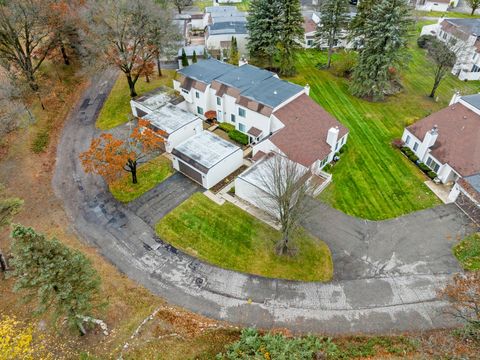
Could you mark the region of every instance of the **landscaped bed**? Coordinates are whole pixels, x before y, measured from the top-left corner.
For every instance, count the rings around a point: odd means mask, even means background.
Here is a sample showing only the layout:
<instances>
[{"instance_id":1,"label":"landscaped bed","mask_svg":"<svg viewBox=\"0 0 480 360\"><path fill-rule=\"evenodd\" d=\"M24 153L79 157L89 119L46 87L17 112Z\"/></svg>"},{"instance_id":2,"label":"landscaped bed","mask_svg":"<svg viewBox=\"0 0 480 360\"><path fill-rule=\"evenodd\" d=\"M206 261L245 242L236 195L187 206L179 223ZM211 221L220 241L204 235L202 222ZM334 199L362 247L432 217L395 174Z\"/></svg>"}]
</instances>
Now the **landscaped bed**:
<instances>
[{"instance_id":1,"label":"landscaped bed","mask_svg":"<svg viewBox=\"0 0 480 360\"><path fill-rule=\"evenodd\" d=\"M195 194L171 212L156 225L156 232L161 238L174 246L192 255L217 266L225 268L258 275L295 280L316 281L327 281L331 279L333 274L333 267L330 250L326 244L302 230L295 240L295 245L298 251L297 255L292 257L277 256L274 250L276 241L282 236L279 232L230 203L220 206L202 194Z\"/></svg>"},{"instance_id":2,"label":"landscaped bed","mask_svg":"<svg viewBox=\"0 0 480 360\"><path fill-rule=\"evenodd\" d=\"M334 182L321 194L321 199L348 214L368 219L377 220L391 218L440 204L440 202L424 184L425 178L417 167L390 145L392 139L401 137L405 127L426 116L447 106L456 89L463 94L477 93L480 87L480 82L463 82L449 74L443 81L438 90L438 103L427 97L433 85L433 70L424 50L418 48L413 37L410 52L412 59L407 69L402 69L403 93L387 98L384 102L374 103L352 96L349 89L350 84L347 79L334 76L330 71L317 69L317 65L325 63L325 52L314 50L303 51L298 54L296 63L299 74L289 80L302 85L309 83L311 88L310 96L345 125L349 128L348 151L332 170ZM337 61L339 55L335 54L333 62Z\"/></svg>"},{"instance_id":3,"label":"landscaped bed","mask_svg":"<svg viewBox=\"0 0 480 360\"><path fill-rule=\"evenodd\" d=\"M138 180L138 184L133 184L131 178L131 174L127 173L119 179L110 184L109 188L113 196L119 201L127 203L137 198L157 185L173 174L173 169L170 160L163 156L160 156L140 166L137 171Z\"/></svg>"},{"instance_id":4,"label":"landscaped bed","mask_svg":"<svg viewBox=\"0 0 480 360\"><path fill-rule=\"evenodd\" d=\"M96 122L96 126L102 130L108 130L127 122L131 113L129 89L125 75L120 73L102 109ZM149 83L147 83L144 78L139 78L136 84L136 92L140 95L144 93L155 89L161 86L166 86L171 88L173 85L173 79L175 75L175 71L171 70L162 70L163 75L162 77L152 76Z\"/></svg>"}]
</instances>

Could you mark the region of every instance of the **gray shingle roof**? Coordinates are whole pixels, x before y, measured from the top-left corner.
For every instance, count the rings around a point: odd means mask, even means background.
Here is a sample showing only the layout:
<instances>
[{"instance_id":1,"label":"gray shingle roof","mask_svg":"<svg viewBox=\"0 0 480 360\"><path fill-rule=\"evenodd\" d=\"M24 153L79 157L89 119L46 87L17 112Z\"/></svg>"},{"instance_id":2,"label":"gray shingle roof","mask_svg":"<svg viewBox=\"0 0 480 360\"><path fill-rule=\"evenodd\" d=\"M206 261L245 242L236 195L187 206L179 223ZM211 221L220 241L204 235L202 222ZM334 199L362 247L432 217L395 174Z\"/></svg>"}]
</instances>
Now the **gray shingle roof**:
<instances>
[{"instance_id":1,"label":"gray shingle roof","mask_svg":"<svg viewBox=\"0 0 480 360\"><path fill-rule=\"evenodd\" d=\"M480 110L480 94L472 94L474 95L470 95L462 96L461 99L474 107Z\"/></svg>"},{"instance_id":2,"label":"gray shingle roof","mask_svg":"<svg viewBox=\"0 0 480 360\"><path fill-rule=\"evenodd\" d=\"M464 178L464 180L468 182L476 191L480 193L480 173L473 175Z\"/></svg>"},{"instance_id":3,"label":"gray shingle roof","mask_svg":"<svg viewBox=\"0 0 480 360\"><path fill-rule=\"evenodd\" d=\"M236 21L230 22L216 22L212 24L208 25L208 35L217 35L230 34L234 35L239 34L247 34L248 32L246 26L246 22Z\"/></svg>"},{"instance_id":4,"label":"gray shingle roof","mask_svg":"<svg viewBox=\"0 0 480 360\"><path fill-rule=\"evenodd\" d=\"M262 81L270 77L274 76L274 73L256 67L248 64L238 67L231 71L225 73L216 79L216 81L235 88L241 91L243 91L253 86L257 85Z\"/></svg>"},{"instance_id":5,"label":"gray shingle roof","mask_svg":"<svg viewBox=\"0 0 480 360\"><path fill-rule=\"evenodd\" d=\"M206 59L208 60L203 60L184 68L178 70L179 73L189 78L208 84L221 75L236 68L235 66L221 62L217 60L213 59Z\"/></svg>"},{"instance_id":6,"label":"gray shingle roof","mask_svg":"<svg viewBox=\"0 0 480 360\"><path fill-rule=\"evenodd\" d=\"M477 36L480 36L480 19L458 18L460 19L454 18L448 18L450 19L446 19L449 23L453 24L461 28L465 32L473 34Z\"/></svg>"},{"instance_id":7,"label":"gray shingle roof","mask_svg":"<svg viewBox=\"0 0 480 360\"><path fill-rule=\"evenodd\" d=\"M251 87L242 93L241 95L273 108L276 107L296 94L304 90L301 86L279 79L274 76L260 82L257 86Z\"/></svg>"}]
</instances>

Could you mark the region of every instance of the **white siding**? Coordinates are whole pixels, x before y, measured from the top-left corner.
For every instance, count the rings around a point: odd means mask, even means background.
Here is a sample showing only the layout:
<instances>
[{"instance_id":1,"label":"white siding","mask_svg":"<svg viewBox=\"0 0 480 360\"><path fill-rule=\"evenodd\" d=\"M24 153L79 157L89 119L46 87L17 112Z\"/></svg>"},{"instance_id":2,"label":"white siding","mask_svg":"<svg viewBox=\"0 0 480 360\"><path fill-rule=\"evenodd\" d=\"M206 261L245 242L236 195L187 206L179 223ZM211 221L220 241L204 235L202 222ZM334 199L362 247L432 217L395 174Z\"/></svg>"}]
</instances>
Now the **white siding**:
<instances>
[{"instance_id":1,"label":"white siding","mask_svg":"<svg viewBox=\"0 0 480 360\"><path fill-rule=\"evenodd\" d=\"M222 34L220 35L210 35L206 36L206 40L205 45L207 49L214 49L218 50L221 49L220 42L227 41L231 41L233 35L236 37L238 47L240 55L247 55L247 42L248 34Z\"/></svg>"},{"instance_id":2,"label":"white siding","mask_svg":"<svg viewBox=\"0 0 480 360\"><path fill-rule=\"evenodd\" d=\"M174 147L178 146L182 142L195 135L203 130L202 123L202 119L196 119L196 120L188 124L169 135L165 145L167 153L168 151L170 154Z\"/></svg>"},{"instance_id":3,"label":"white siding","mask_svg":"<svg viewBox=\"0 0 480 360\"><path fill-rule=\"evenodd\" d=\"M212 187L236 170L242 166L243 162L243 153L241 149L239 149L227 157L211 168L209 170L206 177L206 181L203 186L208 189Z\"/></svg>"},{"instance_id":4,"label":"white siding","mask_svg":"<svg viewBox=\"0 0 480 360\"><path fill-rule=\"evenodd\" d=\"M241 199L251 204L256 207L269 213L274 216L276 215L273 210L275 207L272 200L268 196L264 191L255 186L251 184L239 177L235 178L235 195Z\"/></svg>"}]
</instances>

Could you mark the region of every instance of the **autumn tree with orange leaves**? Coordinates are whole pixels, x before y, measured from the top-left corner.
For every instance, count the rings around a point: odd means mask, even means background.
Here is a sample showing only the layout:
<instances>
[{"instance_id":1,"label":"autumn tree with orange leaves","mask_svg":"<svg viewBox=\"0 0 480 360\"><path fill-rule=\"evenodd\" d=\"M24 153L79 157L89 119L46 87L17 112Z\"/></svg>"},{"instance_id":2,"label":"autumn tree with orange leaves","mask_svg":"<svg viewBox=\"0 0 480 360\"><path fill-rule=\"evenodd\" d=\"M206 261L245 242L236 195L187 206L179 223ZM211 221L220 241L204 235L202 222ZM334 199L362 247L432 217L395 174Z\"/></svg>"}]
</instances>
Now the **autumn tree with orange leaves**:
<instances>
[{"instance_id":1,"label":"autumn tree with orange leaves","mask_svg":"<svg viewBox=\"0 0 480 360\"><path fill-rule=\"evenodd\" d=\"M477 332L478 336L480 336L480 271L476 271L455 275L452 282L443 289L440 293L441 297L449 301L450 305L447 309L447 313L462 321L466 322L471 328Z\"/></svg>"},{"instance_id":2,"label":"autumn tree with orange leaves","mask_svg":"<svg viewBox=\"0 0 480 360\"><path fill-rule=\"evenodd\" d=\"M151 40L155 35L155 31L158 24L157 20L161 18L161 12L165 11L151 0L93 0L89 3L88 18L90 37L95 47L101 50L107 64L115 66L125 74L130 91L131 98L137 96L135 85L140 76L145 74L146 69L150 68L158 51L158 46Z\"/></svg>"},{"instance_id":3,"label":"autumn tree with orange leaves","mask_svg":"<svg viewBox=\"0 0 480 360\"><path fill-rule=\"evenodd\" d=\"M94 173L103 176L107 182L112 182L121 175L123 171L130 172L132 177L132 183L137 185L137 166L145 161L148 155L160 150L164 141L164 133L157 130L152 130L149 126L149 122L144 120L140 119L137 126L131 131L127 139L123 140L119 139L108 133L104 133L98 138L93 139L89 149L80 155L84 170L88 173Z\"/></svg>"}]
</instances>

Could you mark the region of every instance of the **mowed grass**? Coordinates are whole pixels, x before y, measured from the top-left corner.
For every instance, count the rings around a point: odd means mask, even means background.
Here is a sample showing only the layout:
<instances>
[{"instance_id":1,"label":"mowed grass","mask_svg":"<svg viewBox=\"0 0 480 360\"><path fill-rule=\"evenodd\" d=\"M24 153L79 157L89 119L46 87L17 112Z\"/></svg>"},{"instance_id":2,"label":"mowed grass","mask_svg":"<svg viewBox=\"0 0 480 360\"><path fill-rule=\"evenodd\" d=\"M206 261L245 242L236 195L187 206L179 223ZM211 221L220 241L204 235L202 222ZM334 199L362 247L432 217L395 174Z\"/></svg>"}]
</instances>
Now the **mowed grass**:
<instances>
[{"instance_id":1,"label":"mowed grass","mask_svg":"<svg viewBox=\"0 0 480 360\"><path fill-rule=\"evenodd\" d=\"M220 206L202 194L195 194L161 220L156 227L157 234L163 239L174 246L196 257L215 265L225 268L258 275L295 280L314 281L327 281L331 279L333 274L333 266L330 250L326 244L308 234L302 230L295 240L295 246L299 252L294 256L290 257L276 255L274 250L276 242L282 237L280 233L237 207L229 203Z\"/></svg>"},{"instance_id":2,"label":"mowed grass","mask_svg":"<svg viewBox=\"0 0 480 360\"><path fill-rule=\"evenodd\" d=\"M131 101L127 80L124 74L120 73L98 117L96 124L97 127L102 130L106 130L111 129L127 122L131 113L130 102ZM173 79L175 75L175 70L162 70L163 77L151 76L150 82L146 82L144 76L137 81L135 88L138 95L142 95L144 93L155 89L161 86L173 87Z\"/></svg>"},{"instance_id":3,"label":"mowed grass","mask_svg":"<svg viewBox=\"0 0 480 360\"><path fill-rule=\"evenodd\" d=\"M125 203L129 202L137 198L157 185L173 174L173 169L170 160L163 156L160 156L140 166L137 171L137 176L138 184L132 184L131 174L127 173L119 179L108 185L113 196L118 200Z\"/></svg>"},{"instance_id":4,"label":"mowed grass","mask_svg":"<svg viewBox=\"0 0 480 360\"><path fill-rule=\"evenodd\" d=\"M426 11L414 10L413 12L415 16L422 17L435 17L442 18L440 17L449 18L480 18L480 15L479 15L475 12L474 16L469 13L464 13L453 11L444 12L436 11Z\"/></svg>"},{"instance_id":5,"label":"mowed grass","mask_svg":"<svg viewBox=\"0 0 480 360\"><path fill-rule=\"evenodd\" d=\"M333 183L322 193L321 198L337 208L348 214L363 218L375 220L391 218L440 204L439 200L428 189L423 182L428 179L410 162L390 145L392 140L401 136L405 127L426 116L447 106L456 89L465 94L477 93L480 89L479 82L463 82L450 75L442 82L438 91L438 103L427 96L433 84L433 71L426 57L424 50L418 49L413 38L410 52L413 57L407 68L402 71L403 93L390 97L384 102L374 103L354 97L350 93L348 80L336 77L328 71L317 69L316 64L325 62L325 54L315 50L310 50L299 53L297 60L298 75L290 80L303 85L309 83L311 87L310 96L350 129L347 152L333 169Z\"/></svg>"}]
</instances>

